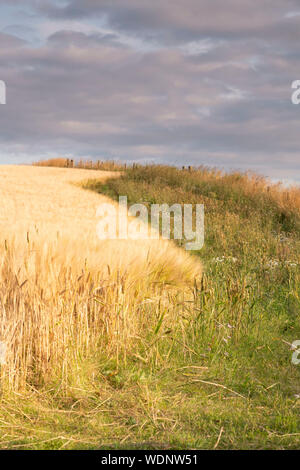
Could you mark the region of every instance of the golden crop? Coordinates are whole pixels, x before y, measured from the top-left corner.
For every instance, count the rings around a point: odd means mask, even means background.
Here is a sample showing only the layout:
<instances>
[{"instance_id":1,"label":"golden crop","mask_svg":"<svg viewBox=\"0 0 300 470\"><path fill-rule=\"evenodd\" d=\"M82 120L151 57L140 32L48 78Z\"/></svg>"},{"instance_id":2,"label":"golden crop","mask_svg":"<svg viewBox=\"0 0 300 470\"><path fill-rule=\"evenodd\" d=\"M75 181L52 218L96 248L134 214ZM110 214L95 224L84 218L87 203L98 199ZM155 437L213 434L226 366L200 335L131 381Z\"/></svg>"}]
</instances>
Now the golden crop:
<instances>
[{"instance_id":1,"label":"golden crop","mask_svg":"<svg viewBox=\"0 0 300 470\"><path fill-rule=\"evenodd\" d=\"M6 348L6 363L1 366L1 387L17 388L57 381L65 388L71 375L77 374L83 358L101 351L118 357L132 351L147 329L156 324L164 308L164 316L172 318L176 316L176 302L170 302L170 296L179 295L174 287L188 285L201 275L201 265L192 257L168 241L98 240L96 232L96 210L100 202L108 198L81 188L77 183L91 178L104 179L118 173L76 169L39 167L35 166L1 166L0 173L1 210L0 215L0 339ZM146 305L151 302L151 309Z\"/></svg>"}]
</instances>

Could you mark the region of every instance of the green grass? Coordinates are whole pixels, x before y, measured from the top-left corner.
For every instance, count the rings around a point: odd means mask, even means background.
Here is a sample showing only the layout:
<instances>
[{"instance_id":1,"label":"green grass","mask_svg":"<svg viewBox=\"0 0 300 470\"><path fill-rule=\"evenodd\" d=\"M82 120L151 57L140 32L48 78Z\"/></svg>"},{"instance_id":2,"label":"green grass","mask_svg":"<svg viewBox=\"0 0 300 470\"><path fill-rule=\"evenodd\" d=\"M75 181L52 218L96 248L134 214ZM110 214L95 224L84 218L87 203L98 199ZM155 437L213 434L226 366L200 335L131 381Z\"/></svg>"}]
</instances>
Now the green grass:
<instances>
[{"instance_id":1,"label":"green grass","mask_svg":"<svg viewBox=\"0 0 300 470\"><path fill-rule=\"evenodd\" d=\"M117 363L113 358L95 357L88 363L82 362L82 386L71 386L68 394L61 394L57 386L23 395L3 396L1 403L1 448L64 449L186 449L190 448L213 449L219 439L217 449L298 449L300 444L300 366L291 364L292 353L289 344L300 338L300 268L300 241L299 208L281 206L277 196L260 188L255 192L249 190L249 181L245 175L223 175L205 170L191 173L163 167L148 167L129 170L120 178L101 183L90 182L86 187L117 199L119 195L127 195L129 203L205 203L206 238L204 248L193 256L199 256L205 268L202 285L194 285L191 297L187 300L178 296L171 299L178 309L178 322L170 325L158 309L157 324L142 338L137 338L136 350ZM144 308L144 315L154 306L148 303Z\"/></svg>"}]
</instances>

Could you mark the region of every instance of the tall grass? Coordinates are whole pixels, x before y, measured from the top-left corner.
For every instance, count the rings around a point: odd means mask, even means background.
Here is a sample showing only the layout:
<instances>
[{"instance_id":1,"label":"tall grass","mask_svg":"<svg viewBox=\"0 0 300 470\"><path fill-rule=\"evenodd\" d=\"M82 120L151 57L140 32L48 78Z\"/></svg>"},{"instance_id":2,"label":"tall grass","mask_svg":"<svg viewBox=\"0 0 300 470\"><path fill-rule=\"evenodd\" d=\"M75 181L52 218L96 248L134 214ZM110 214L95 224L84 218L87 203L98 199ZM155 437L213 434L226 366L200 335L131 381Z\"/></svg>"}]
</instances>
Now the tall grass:
<instances>
[{"instance_id":1,"label":"tall grass","mask_svg":"<svg viewBox=\"0 0 300 470\"><path fill-rule=\"evenodd\" d=\"M92 170L109 171L118 171L126 169L127 165L124 163L112 160L99 160L95 161L86 159L75 160L67 158L53 158L46 160L41 160L33 163L34 166L50 167L71 168L75 168Z\"/></svg>"},{"instance_id":2,"label":"tall grass","mask_svg":"<svg viewBox=\"0 0 300 470\"><path fill-rule=\"evenodd\" d=\"M182 170L161 166L148 166L129 170L118 179L101 182L91 181L86 187L117 199L119 195L127 195L129 203L203 203L205 207L205 244L199 255L204 264L204 275L200 289L196 289L193 302L185 302L181 316L181 341L178 334L171 337L174 341L171 352L166 338L160 338L157 352L160 366L170 371L166 375L173 388L173 396L177 386L184 395L182 413L171 413L181 420L181 433L185 435L185 444L193 442L196 447L213 448L216 442L220 448L296 448L299 444L300 425L298 412L299 370L291 361L291 343L300 336L300 209L298 188L287 189L252 174L226 174L213 169ZM221 442L218 442L219 429L225 430ZM177 432L175 442L183 442ZM183 426L184 419L191 425Z\"/></svg>"},{"instance_id":3,"label":"tall grass","mask_svg":"<svg viewBox=\"0 0 300 470\"><path fill-rule=\"evenodd\" d=\"M23 167L3 167L2 189L6 199L14 198L14 211L9 210L1 220L0 253L0 339L6 346L6 363L1 368L1 380L2 390L25 390L29 387L41 387L56 383L59 388L67 393L68 383L85 372L80 364L102 355L124 362L129 353L137 349L139 341L144 341L149 329L155 330L158 320L162 315L172 323L178 315L178 309L173 299L192 288L195 278L201 278L202 264L166 241L99 240L96 235L97 220L96 209L103 198L83 190L69 181L75 183L92 172Z\"/></svg>"},{"instance_id":4,"label":"tall grass","mask_svg":"<svg viewBox=\"0 0 300 470\"><path fill-rule=\"evenodd\" d=\"M176 321L178 310L172 299L186 286L193 286L193 279L201 273L201 267L185 258L175 248L156 245L156 251L140 249L129 245L117 246L121 242L94 243L90 240L86 240L82 251L82 240L56 238L38 232L18 235L17 239L2 240L0 271L1 341L5 342L7 348L6 365L2 367L1 383L16 390L30 385L41 386L54 381L60 382L60 386L66 390L70 374L74 374L73 368L78 369L81 359L103 354L124 360L127 354L137 348L137 343L143 340L149 328L155 329L158 319L162 314L171 324ZM133 251L122 259L120 249Z\"/></svg>"},{"instance_id":5,"label":"tall grass","mask_svg":"<svg viewBox=\"0 0 300 470\"><path fill-rule=\"evenodd\" d=\"M80 172L51 169L36 169L36 186L47 170L52 192L57 191L50 201L56 208L56 223L47 226L47 230L16 228L15 235L2 232L0 307L2 339L8 343L7 363L2 369L3 398L0 402L3 433L2 448L110 448L170 448L275 449L299 449L299 368L291 363L291 343L300 337L300 243L298 189L287 190L254 175L227 174L204 168L192 171L152 166L127 170L120 178L97 180L86 172L84 186L94 192L80 190L64 183ZM205 245L196 258L172 243L160 241L97 241L91 236L94 219L85 218L90 208L104 194L116 199L120 195L127 195L130 203L205 203ZM65 199L72 200L77 209L66 216ZM45 200L38 213L46 220ZM39 188L34 199L36 208L41 197ZM58 224L65 229L57 236L55 228ZM46 178L42 183L44 194L48 195ZM26 194L29 201L32 196L31 183Z\"/></svg>"},{"instance_id":6,"label":"tall grass","mask_svg":"<svg viewBox=\"0 0 300 470\"><path fill-rule=\"evenodd\" d=\"M187 170L181 170L173 167L158 165L150 165L150 166L131 168L117 180L109 184L111 195L120 194L128 194L128 198L135 202L135 192L148 203L154 201L174 202L189 203L203 202L210 208L222 208L228 212L234 212L246 218L253 214L261 218L271 220L276 224L281 225L283 230L290 231L300 228L300 187L285 188L279 183L274 185L264 177L251 173L241 173L237 172L227 173L211 168L203 167Z\"/></svg>"}]
</instances>

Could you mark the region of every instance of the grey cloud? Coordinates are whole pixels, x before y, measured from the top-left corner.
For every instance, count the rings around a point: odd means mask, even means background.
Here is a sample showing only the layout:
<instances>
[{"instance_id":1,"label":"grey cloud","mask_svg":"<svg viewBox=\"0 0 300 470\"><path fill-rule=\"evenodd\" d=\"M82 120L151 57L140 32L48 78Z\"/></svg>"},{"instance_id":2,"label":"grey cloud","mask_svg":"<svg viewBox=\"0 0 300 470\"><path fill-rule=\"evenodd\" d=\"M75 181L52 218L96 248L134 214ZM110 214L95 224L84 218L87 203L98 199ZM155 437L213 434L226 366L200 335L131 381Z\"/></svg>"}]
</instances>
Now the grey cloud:
<instances>
[{"instance_id":1,"label":"grey cloud","mask_svg":"<svg viewBox=\"0 0 300 470\"><path fill-rule=\"evenodd\" d=\"M42 14L41 23L56 18L57 29L46 41L33 47L13 36L13 28L8 29L12 34L0 34L0 78L8 82L8 104L0 109L0 154L8 154L14 159L34 158L33 155L63 154L76 156L111 157L126 159L165 161L176 163L208 164L242 168L257 168L276 177L281 167L287 177L300 170L298 152L300 108L291 104L291 82L298 78L299 69L298 32L299 17L285 18L286 12L295 10L297 2L290 0L227 2L202 0L146 2L142 0L84 1L74 0L66 6L59 2L26 2ZM162 46L150 51L135 48L121 39L124 32L143 40L160 39ZM89 19L94 19L106 15L109 32L101 32ZM189 42L204 40L193 53L189 54ZM90 26L90 33L77 30L81 24ZM72 24L66 29L63 22L67 19L81 22Z\"/></svg>"},{"instance_id":2,"label":"grey cloud","mask_svg":"<svg viewBox=\"0 0 300 470\"><path fill-rule=\"evenodd\" d=\"M18 38L13 35L0 32L0 51L8 51L13 50L19 47L20 47L26 43L27 42L23 40Z\"/></svg>"},{"instance_id":3,"label":"grey cloud","mask_svg":"<svg viewBox=\"0 0 300 470\"><path fill-rule=\"evenodd\" d=\"M66 5L53 5L52 1L34 2L41 12L53 18L61 19L70 18L83 19L97 15L106 17L108 21L119 29L135 32L143 34L150 31L160 34L172 34L177 37L198 37L214 33L219 36L233 37L238 34L243 36L264 31L274 24L278 26L280 21L286 16L287 12L295 9L298 5L297 0L261 0L257 3L250 0L227 0L225 5L223 0L186 0L183 4L182 0L136 0L116 0L112 1L106 0L72 0Z\"/></svg>"},{"instance_id":4,"label":"grey cloud","mask_svg":"<svg viewBox=\"0 0 300 470\"><path fill-rule=\"evenodd\" d=\"M55 43L61 47L67 47L71 45L71 44L76 45L79 47L92 47L93 45L108 44L115 44L117 43L119 47L124 47L124 45L120 43L118 35L114 34L101 34L97 33L87 35L81 32L72 31L68 30L63 30L55 33L49 36L48 41L54 43Z\"/></svg>"}]
</instances>

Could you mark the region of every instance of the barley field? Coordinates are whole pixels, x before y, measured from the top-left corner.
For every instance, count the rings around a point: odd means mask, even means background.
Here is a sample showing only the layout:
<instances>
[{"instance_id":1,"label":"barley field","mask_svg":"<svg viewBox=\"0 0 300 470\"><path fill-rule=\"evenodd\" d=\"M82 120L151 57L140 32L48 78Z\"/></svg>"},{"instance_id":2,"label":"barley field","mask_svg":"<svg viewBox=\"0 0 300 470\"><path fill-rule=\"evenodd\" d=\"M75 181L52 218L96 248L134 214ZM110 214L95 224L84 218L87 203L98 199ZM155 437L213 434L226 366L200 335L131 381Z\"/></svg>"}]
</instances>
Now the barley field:
<instances>
[{"instance_id":1,"label":"barley field","mask_svg":"<svg viewBox=\"0 0 300 470\"><path fill-rule=\"evenodd\" d=\"M161 241L99 240L96 231L97 222L96 211L100 203L110 201L107 197L83 190L77 183L95 175L94 171L24 166L8 166L0 168L0 190L3 208L0 223L2 252L1 257L1 291L0 295L1 315L0 326L1 340L7 347L5 363L1 370L1 385L17 390L31 384L45 383L55 379L60 381L60 387L67 387L69 372L73 374L78 364L78 355L86 355L100 348L107 354L125 354L150 319L143 316L140 304L145 300L145 296L158 295L158 286L182 284L190 282L196 276L201 274L201 266L170 243ZM108 172L97 172L97 179L101 181L116 175Z\"/></svg>"},{"instance_id":2,"label":"barley field","mask_svg":"<svg viewBox=\"0 0 300 470\"><path fill-rule=\"evenodd\" d=\"M300 404L299 367L292 362L292 343L300 338L300 219L299 189L275 185L256 175L236 173L224 174L218 170L205 168L182 170L170 167L150 166L123 169L122 173L50 166L2 166L0 170L1 210L0 341L6 346L5 359L1 365L0 448L6 449L297 449L300 441ZM170 240L98 240L96 232L98 204L105 201L116 204L119 195L127 195L129 203L203 203L205 207L205 244L201 251L190 254Z\"/></svg>"}]
</instances>

